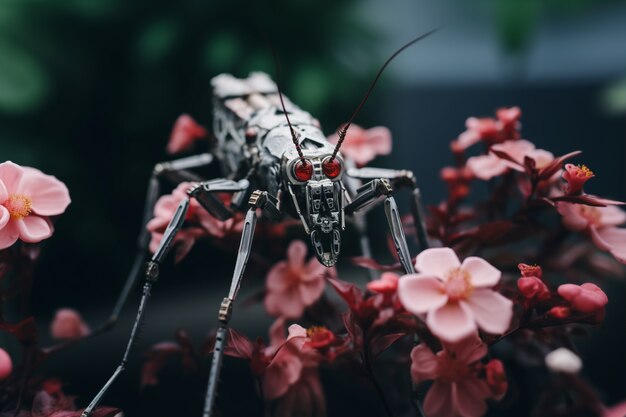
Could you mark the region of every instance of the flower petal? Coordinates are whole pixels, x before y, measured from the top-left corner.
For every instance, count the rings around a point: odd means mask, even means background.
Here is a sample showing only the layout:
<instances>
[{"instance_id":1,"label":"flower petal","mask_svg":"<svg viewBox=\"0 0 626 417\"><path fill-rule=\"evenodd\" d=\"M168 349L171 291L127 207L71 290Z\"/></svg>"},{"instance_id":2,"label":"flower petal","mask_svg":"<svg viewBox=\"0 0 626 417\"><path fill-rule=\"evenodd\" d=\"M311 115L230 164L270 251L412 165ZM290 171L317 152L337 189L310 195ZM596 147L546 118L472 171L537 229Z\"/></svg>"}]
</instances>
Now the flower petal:
<instances>
[{"instance_id":1,"label":"flower petal","mask_svg":"<svg viewBox=\"0 0 626 417\"><path fill-rule=\"evenodd\" d=\"M11 246L18 240L20 233L15 221L9 221L0 231L0 250L5 249Z\"/></svg>"},{"instance_id":2,"label":"flower petal","mask_svg":"<svg viewBox=\"0 0 626 417\"><path fill-rule=\"evenodd\" d=\"M504 161L493 154L486 155L483 155L471 157L466 161L466 166L471 173L476 177L483 180L488 180L502 174L507 171L508 168Z\"/></svg>"},{"instance_id":3,"label":"flower petal","mask_svg":"<svg viewBox=\"0 0 626 417\"><path fill-rule=\"evenodd\" d=\"M411 373L412 379L415 384L421 383L422 381L435 379L438 374L438 363L436 355L427 347L423 343L413 348L410 355L412 363L411 366Z\"/></svg>"},{"instance_id":4,"label":"flower petal","mask_svg":"<svg viewBox=\"0 0 626 417\"><path fill-rule=\"evenodd\" d=\"M453 384L452 393L452 400L456 410L461 417L481 417L486 413L487 409L485 401L485 391L488 395L489 391L487 384L484 381L480 381L476 379L470 379L466 380L461 380Z\"/></svg>"},{"instance_id":5,"label":"flower petal","mask_svg":"<svg viewBox=\"0 0 626 417\"><path fill-rule=\"evenodd\" d=\"M31 206L34 213L43 216L50 216L62 214L70 203L71 201L68 190L65 184L53 176L45 174L38 170L33 168L24 167L24 173L20 185L20 192L31 197L32 201Z\"/></svg>"},{"instance_id":6,"label":"flower petal","mask_svg":"<svg viewBox=\"0 0 626 417\"><path fill-rule=\"evenodd\" d=\"M476 332L477 330L472 311L461 303L449 303L444 306L430 312L427 317L426 322L428 327L435 336L439 337L442 341L452 343L458 342Z\"/></svg>"},{"instance_id":7,"label":"flower petal","mask_svg":"<svg viewBox=\"0 0 626 417\"><path fill-rule=\"evenodd\" d=\"M424 411L427 416L432 417L446 417L455 416L455 411L452 404L452 386L450 382L441 380L437 380L428 391L424 403Z\"/></svg>"},{"instance_id":8,"label":"flower petal","mask_svg":"<svg viewBox=\"0 0 626 417\"><path fill-rule=\"evenodd\" d=\"M608 251L621 263L626 264L626 228L608 227L596 229L593 225L590 229L592 240L600 249Z\"/></svg>"},{"instance_id":9,"label":"flower petal","mask_svg":"<svg viewBox=\"0 0 626 417\"><path fill-rule=\"evenodd\" d=\"M458 268L461 264L457 256L453 250L449 248L431 248L423 251L417 255L415 266L418 272L423 274L432 275L444 279L451 270Z\"/></svg>"},{"instance_id":10,"label":"flower petal","mask_svg":"<svg viewBox=\"0 0 626 417\"><path fill-rule=\"evenodd\" d=\"M468 257L463 262L460 269L470 274L470 283L475 287L492 287L498 283L501 277L501 271L500 271L482 258L476 257Z\"/></svg>"},{"instance_id":11,"label":"flower petal","mask_svg":"<svg viewBox=\"0 0 626 417\"><path fill-rule=\"evenodd\" d=\"M299 240L295 240L289 245L287 253L288 259L288 263L295 269L299 269L303 267L304 263L308 250L306 245L303 241Z\"/></svg>"},{"instance_id":12,"label":"flower petal","mask_svg":"<svg viewBox=\"0 0 626 417\"><path fill-rule=\"evenodd\" d=\"M326 282L323 278L319 277L321 278L311 281L303 282L298 286L301 299L305 306L309 306L319 299L323 293L325 288Z\"/></svg>"},{"instance_id":13,"label":"flower petal","mask_svg":"<svg viewBox=\"0 0 626 417\"><path fill-rule=\"evenodd\" d=\"M20 184L24 171L24 169L18 165L10 161L0 164L0 181L2 181L8 193L11 194L18 192Z\"/></svg>"},{"instance_id":14,"label":"flower petal","mask_svg":"<svg viewBox=\"0 0 626 417\"><path fill-rule=\"evenodd\" d=\"M265 398L270 400L278 398L282 396L286 393L290 386L294 384L300 377L302 370L302 363L298 357L289 347L289 345L284 345L278 351L265 371L263 383L263 393Z\"/></svg>"},{"instance_id":15,"label":"flower petal","mask_svg":"<svg viewBox=\"0 0 626 417\"><path fill-rule=\"evenodd\" d=\"M4 203L6 201L9 196L8 189L7 191L6 187L2 181L0 179L0 204Z\"/></svg>"},{"instance_id":16,"label":"flower petal","mask_svg":"<svg viewBox=\"0 0 626 417\"><path fill-rule=\"evenodd\" d=\"M277 349L286 341L285 332L286 334L285 324L285 320L283 317L279 317L271 326L269 330L269 338L270 344L269 348L275 351Z\"/></svg>"},{"instance_id":17,"label":"flower petal","mask_svg":"<svg viewBox=\"0 0 626 417\"><path fill-rule=\"evenodd\" d=\"M267 274L266 281L266 289L269 291L285 291L290 285L288 277L289 271L288 266L286 261L280 261L271 268Z\"/></svg>"},{"instance_id":18,"label":"flower petal","mask_svg":"<svg viewBox=\"0 0 626 417\"><path fill-rule=\"evenodd\" d=\"M626 222L626 212L619 208L615 206L608 206L604 207L600 207L596 208L600 214L600 221L603 226L617 226L622 224Z\"/></svg>"},{"instance_id":19,"label":"flower petal","mask_svg":"<svg viewBox=\"0 0 626 417\"><path fill-rule=\"evenodd\" d=\"M8 222L10 218L10 214L8 210L3 206L0 205L0 229L2 229Z\"/></svg>"},{"instance_id":20,"label":"flower petal","mask_svg":"<svg viewBox=\"0 0 626 417\"><path fill-rule=\"evenodd\" d=\"M494 291L487 289L477 289L471 294L469 298L461 302L469 306L477 323L480 328L489 333L496 334L502 334L509 328L513 313L513 304L511 300Z\"/></svg>"},{"instance_id":21,"label":"flower petal","mask_svg":"<svg viewBox=\"0 0 626 417\"><path fill-rule=\"evenodd\" d=\"M267 293L264 301L266 310L271 316L282 316L293 319L298 318L302 315L305 307L300 296L299 290L295 287L292 287L285 291L281 292L270 291Z\"/></svg>"},{"instance_id":22,"label":"flower petal","mask_svg":"<svg viewBox=\"0 0 626 417\"><path fill-rule=\"evenodd\" d=\"M398 284L398 295L401 303L407 310L415 314L422 314L432 310L443 306L448 301L448 297L443 290L441 281L435 277L422 274L413 274L401 277Z\"/></svg>"},{"instance_id":23,"label":"flower petal","mask_svg":"<svg viewBox=\"0 0 626 417\"><path fill-rule=\"evenodd\" d=\"M483 358L488 352L488 348L477 335L473 335L453 345L446 345L444 349L455 353L458 360L467 364L471 364Z\"/></svg>"},{"instance_id":24,"label":"flower petal","mask_svg":"<svg viewBox=\"0 0 626 417\"><path fill-rule=\"evenodd\" d=\"M379 155L386 155L391 153L392 149L392 136L390 131L387 127L379 126L368 129L365 133L367 137L369 146Z\"/></svg>"},{"instance_id":25,"label":"flower petal","mask_svg":"<svg viewBox=\"0 0 626 417\"><path fill-rule=\"evenodd\" d=\"M51 224L44 218L34 215L30 215L20 220L16 220L15 223L19 231L19 236L20 240L30 243L36 243L48 238L52 235L53 231Z\"/></svg>"},{"instance_id":26,"label":"flower petal","mask_svg":"<svg viewBox=\"0 0 626 417\"><path fill-rule=\"evenodd\" d=\"M567 228L574 231L580 231L584 229L588 226L589 222L582 214L580 209L580 205L575 204L566 202L558 202L556 206L558 212L561 214L563 223L565 226Z\"/></svg>"}]
</instances>

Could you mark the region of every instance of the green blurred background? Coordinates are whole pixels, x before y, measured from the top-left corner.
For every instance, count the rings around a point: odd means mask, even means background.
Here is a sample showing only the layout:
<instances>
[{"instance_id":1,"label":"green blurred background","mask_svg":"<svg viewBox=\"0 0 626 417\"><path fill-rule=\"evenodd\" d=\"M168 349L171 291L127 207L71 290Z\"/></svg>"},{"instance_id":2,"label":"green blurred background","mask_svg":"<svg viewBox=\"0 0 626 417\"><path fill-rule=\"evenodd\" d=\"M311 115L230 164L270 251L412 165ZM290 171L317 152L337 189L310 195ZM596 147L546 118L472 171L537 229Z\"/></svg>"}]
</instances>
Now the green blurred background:
<instances>
[{"instance_id":1,"label":"green blurred background","mask_svg":"<svg viewBox=\"0 0 626 417\"><path fill-rule=\"evenodd\" d=\"M524 136L558 155L577 148L585 151L584 161L598 174L589 191L626 200L624 165L626 158L626 2L620 1L563 0L391 1L311 0L270 2L185 0L176 2L159 0L0 0L0 154L3 159L35 167L57 176L68 185L74 202L56 224L57 232L47 244L38 270L34 300L44 332L55 309L63 305L80 309L92 324L106 317L134 256L146 184L154 163L168 158L164 151L173 122L183 111L210 127L210 78L225 71L242 77L256 69L275 74L271 54L258 28L268 34L281 62L284 93L318 118L329 134L352 113L380 64L401 44L421 33L444 24L444 29L401 55L390 67L356 122L362 126L387 125L394 134L394 155L376 160L378 166L414 169L428 204L436 204L444 195L445 185L436 178L441 167L452 162L447 144L463 130L465 117L490 115L498 106L519 105L523 108ZM214 324L214 315L234 261L234 255L200 244L176 271L158 283L140 350L171 336L178 327L187 326L198 339ZM111 333L62 355L43 371L69 381L68 391L77 395L83 405L116 366L134 313L134 297L119 326ZM198 415L200 393L182 384L166 401L161 391L138 392L140 355L135 355L133 366L104 403L123 407L129 415ZM626 396L626 364L604 359L617 357L623 350L624 334L601 331L587 349L592 364L587 373L609 404ZM367 415L380 406L356 389L328 393L330 415ZM225 376L225 386L239 387L224 393L231 414L244 414L259 407L251 385ZM236 325L252 337L264 335L268 320L257 305L238 317ZM381 212L371 214L373 241L385 242ZM242 290L244 297L254 294L263 284L261 275ZM626 303L622 285L615 286L611 307ZM608 325L623 332L624 318L612 319L610 307ZM346 385L330 372L323 377L334 388ZM615 308L613 317L626 317L622 308ZM528 404L513 415L526 415ZM377 253L385 252L384 244L378 244Z\"/></svg>"}]
</instances>

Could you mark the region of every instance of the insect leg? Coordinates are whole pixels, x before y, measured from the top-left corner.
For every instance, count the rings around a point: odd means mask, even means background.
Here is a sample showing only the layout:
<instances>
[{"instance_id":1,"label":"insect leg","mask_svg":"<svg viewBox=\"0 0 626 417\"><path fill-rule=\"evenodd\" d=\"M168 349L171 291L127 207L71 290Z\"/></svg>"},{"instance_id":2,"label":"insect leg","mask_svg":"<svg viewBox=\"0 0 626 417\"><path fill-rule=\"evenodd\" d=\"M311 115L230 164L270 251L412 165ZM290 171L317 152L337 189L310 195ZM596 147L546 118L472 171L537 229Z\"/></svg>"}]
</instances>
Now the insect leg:
<instances>
[{"instance_id":1,"label":"insect leg","mask_svg":"<svg viewBox=\"0 0 626 417\"><path fill-rule=\"evenodd\" d=\"M424 211L421 199L421 194L414 176L413 172L408 170L397 170L368 167L363 168L350 168L347 173L348 177L364 180L371 180L379 178L384 178L389 180L394 190L406 187L412 188L411 207L411 213L414 220L418 242L422 250L426 249L430 246L428 241L426 228L424 218Z\"/></svg>"},{"instance_id":2,"label":"insect leg","mask_svg":"<svg viewBox=\"0 0 626 417\"><path fill-rule=\"evenodd\" d=\"M372 258L372 254L369 236L368 235L366 213L355 212L353 216L354 225L359 236L359 243L362 256L366 258ZM350 202L352 196L357 194L357 189L361 182L355 178L345 177L343 181L344 187L345 187L344 194L345 201ZM378 272L372 269L367 269L369 276L369 280L372 281L378 279Z\"/></svg>"},{"instance_id":3,"label":"insect leg","mask_svg":"<svg viewBox=\"0 0 626 417\"><path fill-rule=\"evenodd\" d=\"M251 196L249 200L250 207L246 215L244 224L237 258L229 292L227 297L223 299L219 309L218 317L220 324L216 335L216 339L207 389L204 408L203 417L210 417L213 411L223 356L223 352L226 346L227 333L233 305L239 290L247 262L250 254L256 223L256 209L259 208L266 210L268 206L272 206L273 202L267 198L269 194L266 192L255 191Z\"/></svg>"},{"instance_id":4,"label":"insect leg","mask_svg":"<svg viewBox=\"0 0 626 417\"><path fill-rule=\"evenodd\" d=\"M233 217L234 213L232 209L226 205L215 193L229 193L233 194L230 206L234 208L238 208L242 205L242 201L245 197L249 187L249 182L244 179L237 181L221 178L197 183L189 190L189 194L196 199L205 210L213 216L221 220L225 220Z\"/></svg>"},{"instance_id":5,"label":"insect leg","mask_svg":"<svg viewBox=\"0 0 626 417\"><path fill-rule=\"evenodd\" d=\"M176 234L182 226L189 204L188 198L180 202L171 220L166 229L157 249L151 259L147 264L145 275L145 282L140 303L133 327L122 360L110 378L84 411L80 417L89 417L92 412L110 387L124 370L130 354L139 336L145 310L153 283L157 281L159 274L159 265L165 257L171 245Z\"/></svg>"},{"instance_id":6,"label":"insect leg","mask_svg":"<svg viewBox=\"0 0 626 417\"><path fill-rule=\"evenodd\" d=\"M384 206L386 215L393 241L401 263L407 274L414 273L414 269L412 264L411 259L397 206L392 195L393 189L389 180L382 178L374 179L360 187L353 201L345 207L346 214L350 215L373 205L384 199Z\"/></svg>"},{"instance_id":7,"label":"insect leg","mask_svg":"<svg viewBox=\"0 0 626 417\"><path fill-rule=\"evenodd\" d=\"M160 194L162 180L174 184L184 180L191 181L198 181L203 180L195 174L186 169L196 168L210 164L213 160L213 155L206 153L166 162L157 163L150 178L145 201L140 233L137 241L138 247L134 261L115 304L108 318L102 323L94 328L85 336L60 343L43 349L46 354L52 354L63 349L111 330L115 325L127 300L139 277L140 272L148 257L148 249L152 234L146 229L146 225L153 216L154 207Z\"/></svg>"}]
</instances>

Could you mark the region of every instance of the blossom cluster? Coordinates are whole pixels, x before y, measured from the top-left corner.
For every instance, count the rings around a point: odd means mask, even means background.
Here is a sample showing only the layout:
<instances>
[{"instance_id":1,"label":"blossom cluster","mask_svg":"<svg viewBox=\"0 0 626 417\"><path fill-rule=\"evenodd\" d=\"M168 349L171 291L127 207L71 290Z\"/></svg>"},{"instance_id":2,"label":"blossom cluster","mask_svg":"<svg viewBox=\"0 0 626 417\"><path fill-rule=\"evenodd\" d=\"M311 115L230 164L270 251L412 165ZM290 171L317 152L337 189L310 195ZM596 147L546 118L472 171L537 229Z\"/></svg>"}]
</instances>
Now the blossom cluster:
<instances>
[{"instance_id":1,"label":"blossom cluster","mask_svg":"<svg viewBox=\"0 0 626 417\"><path fill-rule=\"evenodd\" d=\"M618 226L626 222L626 213L619 208L620 202L585 193L584 184L596 175L587 167L566 162L581 153L577 151L558 157L522 138L519 107L499 109L495 118L468 118L465 131L450 144L456 165L442 169L441 178L448 184L448 200L432 207L426 220L428 237L435 248L423 248L414 258L415 273L402 275L400 265L381 265L372 259L357 258L354 264L383 272L364 289L339 278L335 268L326 269L313 258L307 260L307 244L297 239L286 248L286 257L268 267L262 299L267 314L275 319L270 329L269 343L254 341L231 329L225 354L249 361L251 373L259 380L259 394L268 402L270 415L323 416L326 411L325 396L319 377L319 367L332 367L339 362L358 363L378 393L388 415L394 411L377 377L376 364L388 350L396 357L405 357L415 388L412 401L420 401L417 392L425 381L433 381L424 398L423 413L430 417L479 417L485 414L490 403L505 398L509 390L506 359L494 357L493 345L503 343L522 346L533 331L550 336L543 350L555 351L545 358L546 367L556 373L568 368L575 375L581 366L566 366L570 352L564 354L553 341L563 339L572 325L602 323L609 298L597 284L576 279L556 286L550 279L579 261L592 259L587 250L575 259L559 255L569 249L568 233L576 233L613 257L618 262L625 263L626 229ZM391 133L385 128L364 129L353 125L342 152L359 167L391 151ZM232 230L232 223L218 221L192 204L180 240L183 256L199 237L220 238ZM184 183L158 201L154 219L147 225L156 243L189 184ZM154 384L167 352L181 351L183 344L158 345L144 367L144 380ZM177 123L170 145L186 142L190 147L203 131L184 116ZM486 203L474 203L470 198L474 181L489 181L491 193ZM349 308L338 323L326 291L327 283ZM554 235L546 234L536 222L551 216L560 218ZM509 253L511 244L525 241L540 249ZM284 238L284 229L275 229L269 233L275 238ZM483 153L465 156L481 144ZM512 265L497 260L501 257L518 260ZM597 401L590 406L596 411L606 409ZM415 223L405 231L409 236L415 232Z\"/></svg>"},{"instance_id":2,"label":"blossom cluster","mask_svg":"<svg viewBox=\"0 0 626 417\"><path fill-rule=\"evenodd\" d=\"M425 219L405 219L406 237L417 237L417 228L424 227L431 247L421 247L412 260L414 271L406 272L399 262L385 266L370 258L353 258L353 264L370 270L325 268L313 257L301 235L288 242L295 234L291 222L269 226L260 222L255 238L269 242L249 261L264 278L263 290L245 303L260 302L271 321L267 343L262 337L252 338L229 328L224 354L247 361L260 398L265 402L265 415L322 417L329 411L320 371L337 369L364 383L357 386L376 395L387 415L405 414L411 404L415 415L433 417L482 417L491 406L507 412L519 405L519 393L510 392L523 382L518 371L529 363L543 366L548 386L543 398L529 400L524 406L537 416L574 415L605 417L623 415L624 404L606 408L580 374L585 362L577 353L571 335L582 325L600 325L606 316L609 297L602 289L603 281L623 271L626 258L626 216L620 202L585 192L586 183L597 176L588 166L570 163L580 152L557 156L522 137L519 107L498 109L495 118L468 118L465 129L450 145L455 164L441 170L441 177L448 187L447 199L430 207ZM35 169L6 162L0 166L0 255L25 256L23 249L52 236L52 218L64 212L71 199L64 183ZM216 345L213 332L196 348L185 330L179 330L174 341L159 342L145 352L141 381L143 388L160 384L165 366L177 359L187 374L201 374ZM224 221L214 217L192 198L182 228L173 241L175 261L182 261L199 239L206 239L226 250L236 251L242 224L241 214ZM50 335L60 343L47 349L38 346L38 332L32 316L14 324L0 321L0 329L16 336L23 349L36 349L30 373L50 354L94 334L77 310L59 308L50 326ZM19 416L79 416L75 399L64 393L58 380L38 378L30 391ZM367 129L352 125L342 151L348 163L359 167L392 150L391 131L382 127ZM148 250L155 251L180 201L187 198L192 182L183 182L158 199L146 227L151 236ZM186 152L208 134L189 115L178 118L167 146L170 153ZM16 368L10 351L0 348L0 379L7 392L0 391L0 402L20 391L20 381L32 380L21 365ZM482 182L488 182L488 196L480 202L471 192ZM118 410L102 406L93 415L114 416ZM397 386L411 379L405 398L399 398ZM364 287L351 283L358 274L370 279ZM231 195L218 196L228 205ZM17 278L28 284L28 275Z\"/></svg>"}]
</instances>

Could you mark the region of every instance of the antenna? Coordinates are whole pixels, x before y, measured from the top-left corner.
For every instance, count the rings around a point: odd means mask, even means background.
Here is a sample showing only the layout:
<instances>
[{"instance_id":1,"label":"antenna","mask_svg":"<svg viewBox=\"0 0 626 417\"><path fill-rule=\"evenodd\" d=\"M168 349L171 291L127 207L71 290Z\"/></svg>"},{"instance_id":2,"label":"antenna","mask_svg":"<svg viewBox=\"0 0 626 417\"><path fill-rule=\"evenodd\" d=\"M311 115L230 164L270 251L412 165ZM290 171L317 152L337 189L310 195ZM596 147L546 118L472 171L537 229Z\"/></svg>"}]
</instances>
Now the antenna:
<instances>
[{"instance_id":1,"label":"antenna","mask_svg":"<svg viewBox=\"0 0 626 417\"><path fill-rule=\"evenodd\" d=\"M280 67L279 61L275 50L272 45L266 37L267 42L272 54L276 69L276 83L280 101L283 111L289 127L292 138L293 143L295 147L299 157L302 163L305 164L305 159L298 139L298 135L292 126L285 106L280 82L281 78Z\"/></svg>"},{"instance_id":2,"label":"antenna","mask_svg":"<svg viewBox=\"0 0 626 417\"><path fill-rule=\"evenodd\" d=\"M359 112L369 97L372 91L388 64L398 55L406 49L421 40L429 36L439 30L441 28L435 28L413 39L405 44L393 53L385 62L379 70L376 76L366 92L363 98L350 118L347 123L338 130L339 139L331 157L329 161L333 161L337 154L345 138L348 129Z\"/></svg>"}]
</instances>

